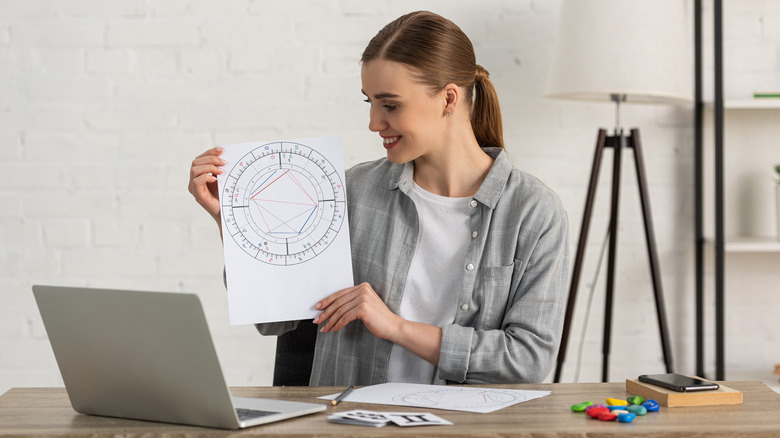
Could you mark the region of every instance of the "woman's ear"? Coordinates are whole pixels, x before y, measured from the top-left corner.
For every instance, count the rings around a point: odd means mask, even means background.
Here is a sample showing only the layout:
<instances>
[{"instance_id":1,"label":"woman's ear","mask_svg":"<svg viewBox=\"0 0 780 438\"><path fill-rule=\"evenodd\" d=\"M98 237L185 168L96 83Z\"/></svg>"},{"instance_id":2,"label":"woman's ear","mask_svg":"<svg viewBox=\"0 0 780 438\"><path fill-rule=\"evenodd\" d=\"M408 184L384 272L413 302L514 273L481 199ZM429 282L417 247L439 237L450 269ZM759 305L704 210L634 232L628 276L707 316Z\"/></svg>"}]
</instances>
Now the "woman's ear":
<instances>
[{"instance_id":1,"label":"woman's ear","mask_svg":"<svg viewBox=\"0 0 780 438\"><path fill-rule=\"evenodd\" d=\"M451 83L444 87L442 91L445 101L444 114L450 116L448 115L454 114L457 109L459 101L460 94L460 90L458 86Z\"/></svg>"}]
</instances>

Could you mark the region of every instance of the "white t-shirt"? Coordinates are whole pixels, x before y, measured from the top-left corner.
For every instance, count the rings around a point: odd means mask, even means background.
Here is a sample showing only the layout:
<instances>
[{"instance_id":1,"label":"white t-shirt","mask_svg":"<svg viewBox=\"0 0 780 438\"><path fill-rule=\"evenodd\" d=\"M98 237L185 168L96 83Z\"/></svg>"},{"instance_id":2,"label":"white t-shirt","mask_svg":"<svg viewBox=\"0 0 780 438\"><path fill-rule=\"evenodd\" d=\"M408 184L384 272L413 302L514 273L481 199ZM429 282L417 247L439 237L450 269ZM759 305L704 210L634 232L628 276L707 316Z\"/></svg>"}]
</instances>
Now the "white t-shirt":
<instances>
[{"instance_id":1,"label":"white t-shirt","mask_svg":"<svg viewBox=\"0 0 780 438\"><path fill-rule=\"evenodd\" d=\"M457 300L462 284L462 266L470 240L468 204L472 197L453 198L436 195L426 191L414 184L411 196L415 204L419 220L420 230L415 252L410 266L399 313L402 318L441 327L454 323ZM399 345L393 344L388 367L388 382L400 382L446 384L445 380L439 378L435 366Z\"/></svg>"}]
</instances>

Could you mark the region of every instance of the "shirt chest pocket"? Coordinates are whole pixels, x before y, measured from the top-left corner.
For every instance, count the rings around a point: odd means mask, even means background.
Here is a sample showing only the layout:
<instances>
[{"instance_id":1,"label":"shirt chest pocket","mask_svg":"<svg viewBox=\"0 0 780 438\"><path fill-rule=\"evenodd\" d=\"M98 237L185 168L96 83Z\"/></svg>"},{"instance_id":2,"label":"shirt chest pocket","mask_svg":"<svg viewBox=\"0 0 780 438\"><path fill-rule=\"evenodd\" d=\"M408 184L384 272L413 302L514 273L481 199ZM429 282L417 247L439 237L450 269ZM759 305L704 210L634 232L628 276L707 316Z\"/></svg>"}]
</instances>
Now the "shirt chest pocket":
<instances>
[{"instance_id":1,"label":"shirt chest pocket","mask_svg":"<svg viewBox=\"0 0 780 438\"><path fill-rule=\"evenodd\" d=\"M508 266L489 267L483 268L479 277L474 299L478 307L477 328L485 330L501 329L502 323L512 294L517 288L524 270L524 263L515 259L513 264Z\"/></svg>"}]
</instances>

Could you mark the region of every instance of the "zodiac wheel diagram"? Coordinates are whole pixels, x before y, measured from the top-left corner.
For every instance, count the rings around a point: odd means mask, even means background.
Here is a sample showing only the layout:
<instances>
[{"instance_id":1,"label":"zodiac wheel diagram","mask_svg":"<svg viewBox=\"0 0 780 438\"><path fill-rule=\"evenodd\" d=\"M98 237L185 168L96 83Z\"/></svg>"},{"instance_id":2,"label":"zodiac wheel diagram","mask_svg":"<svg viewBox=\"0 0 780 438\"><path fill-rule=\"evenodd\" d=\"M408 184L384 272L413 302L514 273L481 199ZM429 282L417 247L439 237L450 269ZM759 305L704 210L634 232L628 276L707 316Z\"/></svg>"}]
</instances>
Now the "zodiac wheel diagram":
<instances>
[{"instance_id":1,"label":"zodiac wheel diagram","mask_svg":"<svg viewBox=\"0 0 780 438\"><path fill-rule=\"evenodd\" d=\"M345 190L338 172L324 155L301 143L277 142L258 146L245 155L233 167L225 180L222 197L222 209L226 230L247 255L267 264L288 266L303 263L319 255L334 241L344 221L346 202Z\"/></svg>"},{"instance_id":2,"label":"zodiac wheel diagram","mask_svg":"<svg viewBox=\"0 0 780 438\"><path fill-rule=\"evenodd\" d=\"M503 391L500 389L494 389L488 390L480 388L447 388L446 390L438 389L434 389L397 395L393 398L394 402L422 407L443 407L447 409L460 410L481 408L487 406L493 406L499 404L512 403L518 400L519 396L509 391Z\"/></svg>"}]
</instances>

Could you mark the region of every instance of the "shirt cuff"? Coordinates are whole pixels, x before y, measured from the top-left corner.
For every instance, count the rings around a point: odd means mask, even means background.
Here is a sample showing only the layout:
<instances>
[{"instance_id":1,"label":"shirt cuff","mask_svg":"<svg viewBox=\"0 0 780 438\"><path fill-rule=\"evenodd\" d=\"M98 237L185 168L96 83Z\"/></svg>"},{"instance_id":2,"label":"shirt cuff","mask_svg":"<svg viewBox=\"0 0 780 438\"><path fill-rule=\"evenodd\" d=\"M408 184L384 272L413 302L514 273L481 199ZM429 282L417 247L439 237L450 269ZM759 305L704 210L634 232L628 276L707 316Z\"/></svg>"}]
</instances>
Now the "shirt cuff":
<instances>
[{"instance_id":1,"label":"shirt cuff","mask_svg":"<svg viewBox=\"0 0 780 438\"><path fill-rule=\"evenodd\" d=\"M465 382L471 354L471 346L475 328L456 325L449 325L442 328L442 342L438 367L439 377L449 381L461 383Z\"/></svg>"}]
</instances>

